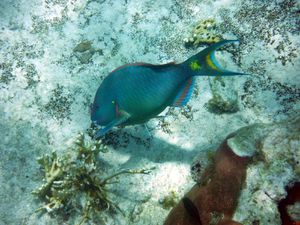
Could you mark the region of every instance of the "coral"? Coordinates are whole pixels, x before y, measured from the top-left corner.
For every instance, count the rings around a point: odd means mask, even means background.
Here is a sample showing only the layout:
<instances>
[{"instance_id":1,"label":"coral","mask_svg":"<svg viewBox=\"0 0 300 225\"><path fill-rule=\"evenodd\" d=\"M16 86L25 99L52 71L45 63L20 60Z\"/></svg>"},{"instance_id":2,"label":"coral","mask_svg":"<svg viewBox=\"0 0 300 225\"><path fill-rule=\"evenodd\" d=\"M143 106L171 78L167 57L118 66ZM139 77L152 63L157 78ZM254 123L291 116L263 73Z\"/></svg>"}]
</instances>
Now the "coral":
<instances>
[{"instance_id":1,"label":"coral","mask_svg":"<svg viewBox=\"0 0 300 225\"><path fill-rule=\"evenodd\" d=\"M251 157L258 152L258 148L261 144L262 140L267 136L269 128L270 129L272 129L272 126L270 126L263 124L254 124L249 126L241 128L242 129L237 130L233 136L227 139L227 143L231 150L237 155L241 157L247 157L245 156Z\"/></svg>"},{"instance_id":2,"label":"coral","mask_svg":"<svg viewBox=\"0 0 300 225\"><path fill-rule=\"evenodd\" d=\"M46 155L38 159L38 161L45 173L45 179L46 183L34 191L32 192L47 203L36 210L39 211L46 211L49 213L54 213L66 216L78 210L83 212L82 213L79 224L83 224L89 220L96 221L101 217L101 212L107 211L114 212L119 211L123 213L116 203L111 200L109 196L109 184L115 183L114 179L122 174L146 174L150 173L150 170L143 169L139 170L122 170L111 175L105 176L102 173L102 169L97 158L99 153L107 151L106 147L99 141L87 142L83 134L79 134L75 142L75 148L70 150L76 152L75 158L68 154L61 157L58 157L56 153L52 151L51 155Z\"/></svg>"},{"instance_id":3,"label":"coral","mask_svg":"<svg viewBox=\"0 0 300 225\"><path fill-rule=\"evenodd\" d=\"M214 19L206 19L198 22L191 32L190 36L184 39L185 44L188 45L192 45L197 46L203 44L210 44L218 42L222 39L222 37L216 33L216 23Z\"/></svg>"},{"instance_id":4,"label":"coral","mask_svg":"<svg viewBox=\"0 0 300 225\"><path fill-rule=\"evenodd\" d=\"M247 171L246 188L242 191L238 206L234 216L235 219L245 224L252 224L255 220L259 224L281 224L280 217L278 210L277 203L287 195L285 187L292 184L296 181L300 181L300 177L295 170L299 167L300 151L299 153L300 135L300 117L296 116L288 120L266 125L264 129L259 128L257 137L262 137L260 138L251 138L249 135L248 142L252 141L252 146L256 146L257 150L255 158L255 163L249 166ZM247 207L251 211L245 210L245 202L247 202Z\"/></svg>"},{"instance_id":5,"label":"coral","mask_svg":"<svg viewBox=\"0 0 300 225\"><path fill-rule=\"evenodd\" d=\"M249 157L241 157L235 154L228 145L226 139L220 146L216 153L213 163L209 166L206 169L202 175L201 180L201 184L196 184L185 196L176 207L172 209L164 224L165 225L177 224L178 225L216 224L220 225L241 224L231 219L234 213L238 203L238 198L246 177L246 170L251 158ZM184 201L185 198L189 199L194 206L189 208ZM194 207L196 212L191 212L193 207ZM233 134L228 136L231 137L236 134Z\"/></svg>"},{"instance_id":6,"label":"coral","mask_svg":"<svg viewBox=\"0 0 300 225\"><path fill-rule=\"evenodd\" d=\"M299 151L298 151L300 140L299 138L300 116L279 123L267 124L254 124L250 126L244 127L229 135L223 142L218 149L212 163L203 170L200 163L194 163L193 167L196 173L198 170L200 178L196 178L199 183L193 187L170 213L165 222L165 225L174 224L182 225L203 224L280 224L280 219L277 207L277 202L286 196L284 187L300 179L299 175L295 171L299 164ZM191 204L185 203L188 198ZM247 207L244 206L247 201Z\"/></svg>"}]
</instances>

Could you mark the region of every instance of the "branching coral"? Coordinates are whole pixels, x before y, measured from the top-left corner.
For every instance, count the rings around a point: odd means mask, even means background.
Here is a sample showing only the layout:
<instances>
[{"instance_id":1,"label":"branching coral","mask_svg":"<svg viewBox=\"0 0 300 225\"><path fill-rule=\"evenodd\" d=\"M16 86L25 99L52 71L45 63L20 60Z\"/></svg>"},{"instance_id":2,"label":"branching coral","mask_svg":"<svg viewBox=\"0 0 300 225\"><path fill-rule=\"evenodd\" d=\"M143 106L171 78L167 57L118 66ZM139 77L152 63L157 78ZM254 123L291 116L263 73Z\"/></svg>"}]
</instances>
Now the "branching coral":
<instances>
[{"instance_id":1,"label":"branching coral","mask_svg":"<svg viewBox=\"0 0 300 225\"><path fill-rule=\"evenodd\" d=\"M81 211L82 215L79 224L83 224L88 220L98 220L101 212L105 211L114 212L118 211L123 213L119 206L112 201L109 196L109 184L115 183L114 178L115 178L123 174L149 174L151 169L149 170L144 169L136 170L122 170L111 175L105 176L101 173L103 171L97 157L100 152L106 152L107 150L105 146L99 141L87 142L85 139L83 134L80 134L75 141L75 147L71 150L76 152L76 156L66 155L62 157L58 157L56 153L52 152L50 155L46 155L38 159L38 162L42 167L45 173L45 179L46 183L32 193L45 200L46 204L36 210L41 211L45 210L49 213L62 213L67 215L75 211Z\"/></svg>"}]
</instances>

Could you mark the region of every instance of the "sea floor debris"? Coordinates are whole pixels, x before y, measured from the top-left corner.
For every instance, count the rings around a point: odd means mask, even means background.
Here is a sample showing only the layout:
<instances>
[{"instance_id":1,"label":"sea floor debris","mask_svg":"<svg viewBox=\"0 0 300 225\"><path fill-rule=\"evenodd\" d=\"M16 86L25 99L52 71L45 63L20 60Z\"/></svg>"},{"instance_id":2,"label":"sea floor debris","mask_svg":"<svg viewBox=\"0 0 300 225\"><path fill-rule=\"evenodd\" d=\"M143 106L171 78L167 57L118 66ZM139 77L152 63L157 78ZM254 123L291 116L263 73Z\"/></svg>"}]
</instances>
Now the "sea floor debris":
<instances>
[{"instance_id":1,"label":"sea floor debris","mask_svg":"<svg viewBox=\"0 0 300 225\"><path fill-rule=\"evenodd\" d=\"M41 166L45 174L45 183L39 188L33 191L32 193L45 201L45 204L35 211L45 211L52 214L61 215L69 217L72 212L80 212L81 218L77 224L82 225L89 221L99 222L103 220L101 213L106 212L114 213L118 211L125 215L117 203L110 199L110 194L109 185L116 183L116 178L124 174L149 174L153 168L149 169L127 169L108 175L104 175L102 166L98 158L99 152L103 153L107 151L107 147L98 141L87 142L82 132L78 136L75 142L75 147L71 150L76 152L76 156L72 157L70 152L60 158L55 151L49 155L45 155L37 160Z\"/></svg>"}]
</instances>

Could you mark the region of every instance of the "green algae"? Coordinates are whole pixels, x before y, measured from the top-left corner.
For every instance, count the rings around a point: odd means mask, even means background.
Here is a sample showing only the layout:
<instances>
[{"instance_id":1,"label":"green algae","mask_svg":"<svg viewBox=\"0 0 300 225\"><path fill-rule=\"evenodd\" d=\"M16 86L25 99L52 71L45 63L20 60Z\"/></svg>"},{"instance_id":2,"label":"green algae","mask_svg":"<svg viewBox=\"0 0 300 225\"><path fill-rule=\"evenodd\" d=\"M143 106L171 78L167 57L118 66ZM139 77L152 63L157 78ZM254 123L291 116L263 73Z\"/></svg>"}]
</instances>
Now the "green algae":
<instances>
[{"instance_id":1,"label":"green algae","mask_svg":"<svg viewBox=\"0 0 300 225\"><path fill-rule=\"evenodd\" d=\"M177 205L177 204L179 200L179 198L176 192L175 191L171 191L170 193L163 198L160 202L160 203L164 209L168 209L172 208Z\"/></svg>"}]
</instances>

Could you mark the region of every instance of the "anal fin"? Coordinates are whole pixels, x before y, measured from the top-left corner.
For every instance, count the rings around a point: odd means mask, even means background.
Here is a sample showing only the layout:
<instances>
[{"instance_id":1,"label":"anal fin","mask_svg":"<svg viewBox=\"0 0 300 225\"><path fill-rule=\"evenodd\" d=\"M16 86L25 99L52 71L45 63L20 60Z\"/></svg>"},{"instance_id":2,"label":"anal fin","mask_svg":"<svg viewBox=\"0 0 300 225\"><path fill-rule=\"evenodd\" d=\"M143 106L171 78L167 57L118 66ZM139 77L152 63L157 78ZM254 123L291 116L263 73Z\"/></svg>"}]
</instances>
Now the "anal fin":
<instances>
[{"instance_id":1,"label":"anal fin","mask_svg":"<svg viewBox=\"0 0 300 225\"><path fill-rule=\"evenodd\" d=\"M186 105L190 98L193 91L193 89L195 81L194 77L190 77L192 78L188 79L181 89L179 91L173 103L172 102L172 106L180 107Z\"/></svg>"}]
</instances>

